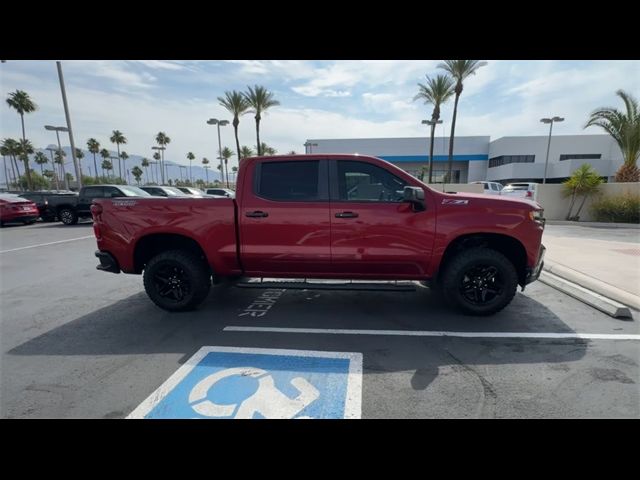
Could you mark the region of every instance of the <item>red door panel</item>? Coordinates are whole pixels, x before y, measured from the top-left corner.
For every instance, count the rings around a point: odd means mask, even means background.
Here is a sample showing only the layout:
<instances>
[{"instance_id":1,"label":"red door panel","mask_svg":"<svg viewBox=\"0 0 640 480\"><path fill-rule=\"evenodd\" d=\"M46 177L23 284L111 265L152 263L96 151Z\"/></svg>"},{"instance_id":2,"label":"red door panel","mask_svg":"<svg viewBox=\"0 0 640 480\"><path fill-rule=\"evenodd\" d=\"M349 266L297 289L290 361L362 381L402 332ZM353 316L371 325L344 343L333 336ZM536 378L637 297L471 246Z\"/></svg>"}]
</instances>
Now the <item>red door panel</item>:
<instances>
[{"instance_id":1,"label":"red door panel","mask_svg":"<svg viewBox=\"0 0 640 480\"><path fill-rule=\"evenodd\" d=\"M429 268L435 236L435 209L426 195L426 211L414 211L412 205L401 201L404 185L418 186L400 172L389 172L384 162L335 160L330 165L331 191L331 248L332 270L338 276L357 278L425 278Z\"/></svg>"},{"instance_id":2,"label":"red door panel","mask_svg":"<svg viewBox=\"0 0 640 480\"><path fill-rule=\"evenodd\" d=\"M250 168L254 171L247 172L248 178L254 179L252 186L248 185L244 188L239 217L241 241L241 258L246 274L253 276L308 276L318 273L330 272L330 223L326 164L319 165L325 161L315 160L316 168L310 168L309 162L302 162L296 159L286 160L281 159L276 162L263 161L254 163ZM319 176L326 188L313 190L313 185L308 185L308 178L314 175ZM319 199L312 201L294 201L296 198L314 196ZM280 201L264 198L266 196L276 197L281 196ZM256 175L264 180L262 186L259 179L255 181ZM264 191L260 196L260 187ZM272 185L265 184L273 181Z\"/></svg>"}]
</instances>

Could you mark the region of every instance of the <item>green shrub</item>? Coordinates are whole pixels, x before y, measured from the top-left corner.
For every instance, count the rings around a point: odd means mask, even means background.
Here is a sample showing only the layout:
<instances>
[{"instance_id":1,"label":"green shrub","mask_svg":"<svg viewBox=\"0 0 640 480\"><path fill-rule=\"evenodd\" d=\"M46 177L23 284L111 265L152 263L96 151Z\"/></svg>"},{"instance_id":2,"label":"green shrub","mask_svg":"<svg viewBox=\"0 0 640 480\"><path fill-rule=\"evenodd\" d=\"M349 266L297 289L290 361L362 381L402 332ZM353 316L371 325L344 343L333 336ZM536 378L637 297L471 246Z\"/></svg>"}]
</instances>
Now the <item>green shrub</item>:
<instances>
[{"instance_id":1,"label":"green shrub","mask_svg":"<svg viewBox=\"0 0 640 480\"><path fill-rule=\"evenodd\" d=\"M592 204L591 208L596 221L607 222L632 223L640 223L640 195L627 193L619 195L603 197Z\"/></svg>"}]
</instances>

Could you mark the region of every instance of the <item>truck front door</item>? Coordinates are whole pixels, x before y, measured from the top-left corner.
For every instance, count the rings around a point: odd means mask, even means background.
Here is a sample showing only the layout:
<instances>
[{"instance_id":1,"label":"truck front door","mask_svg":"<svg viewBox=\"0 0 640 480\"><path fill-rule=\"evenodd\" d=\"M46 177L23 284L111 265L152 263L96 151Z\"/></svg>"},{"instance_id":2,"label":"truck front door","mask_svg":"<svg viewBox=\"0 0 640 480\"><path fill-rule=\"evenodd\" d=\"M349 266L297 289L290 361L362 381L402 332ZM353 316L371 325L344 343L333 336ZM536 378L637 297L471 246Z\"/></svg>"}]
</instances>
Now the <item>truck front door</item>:
<instances>
[{"instance_id":1,"label":"truck front door","mask_svg":"<svg viewBox=\"0 0 640 480\"><path fill-rule=\"evenodd\" d=\"M428 270L433 248L435 233L435 207L429 204L429 196L425 195L427 204L425 211L415 211L412 205L403 201L404 188L409 182L381 166L369 161L338 160L329 162L331 199L331 245L332 267L334 273L342 277L399 278L422 278Z\"/></svg>"},{"instance_id":2,"label":"truck front door","mask_svg":"<svg viewBox=\"0 0 640 480\"><path fill-rule=\"evenodd\" d=\"M253 276L311 276L315 274L330 273L330 222L329 210L327 160L274 159L257 161L249 165L239 209L241 259L246 273Z\"/></svg>"}]
</instances>

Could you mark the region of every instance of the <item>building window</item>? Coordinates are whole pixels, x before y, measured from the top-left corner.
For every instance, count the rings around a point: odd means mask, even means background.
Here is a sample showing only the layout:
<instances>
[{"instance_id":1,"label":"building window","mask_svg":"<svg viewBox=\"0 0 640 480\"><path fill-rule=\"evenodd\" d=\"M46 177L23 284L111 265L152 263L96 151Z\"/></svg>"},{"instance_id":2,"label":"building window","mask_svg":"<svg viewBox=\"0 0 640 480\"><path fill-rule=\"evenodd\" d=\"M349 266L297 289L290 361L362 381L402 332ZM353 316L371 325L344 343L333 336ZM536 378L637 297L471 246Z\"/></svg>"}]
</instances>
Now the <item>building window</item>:
<instances>
[{"instance_id":1,"label":"building window","mask_svg":"<svg viewBox=\"0 0 640 480\"><path fill-rule=\"evenodd\" d=\"M513 163L533 163L535 160L535 155L503 155L501 156L494 157L489 160L489 168L496 167Z\"/></svg>"},{"instance_id":2,"label":"building window","mask_svg":"<svg viewBox=\"0 0 640 480\"><path fill-rule=\"evenodd\" d=\"M594 160L601 159L601 154L561 154L560 157L560 161L578 159L582 160L583 159L592 159Z\"/></svg>"}]
</instances>

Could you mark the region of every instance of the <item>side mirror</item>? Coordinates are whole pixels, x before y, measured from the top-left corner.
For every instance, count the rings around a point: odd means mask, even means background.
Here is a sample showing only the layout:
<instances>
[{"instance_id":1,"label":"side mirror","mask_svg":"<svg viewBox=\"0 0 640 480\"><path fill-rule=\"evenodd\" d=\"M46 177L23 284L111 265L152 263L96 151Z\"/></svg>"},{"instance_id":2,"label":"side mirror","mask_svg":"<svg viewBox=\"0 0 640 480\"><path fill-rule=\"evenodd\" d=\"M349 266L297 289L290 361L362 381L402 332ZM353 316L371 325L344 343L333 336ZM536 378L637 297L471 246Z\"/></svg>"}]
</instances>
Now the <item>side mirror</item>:
<instances>
[{"instance_id":1,"label":"side mirror","mask_svg":"<svg viewBox=\"0 0 640 480\"><path fill-rule=\"evenodd\" d=\"M426 210L424 191L422 188L417 187L406 186L404 189L404 202L410 202L413 206L415 211L422 211Z\"/></svg>"}]
</instances>

